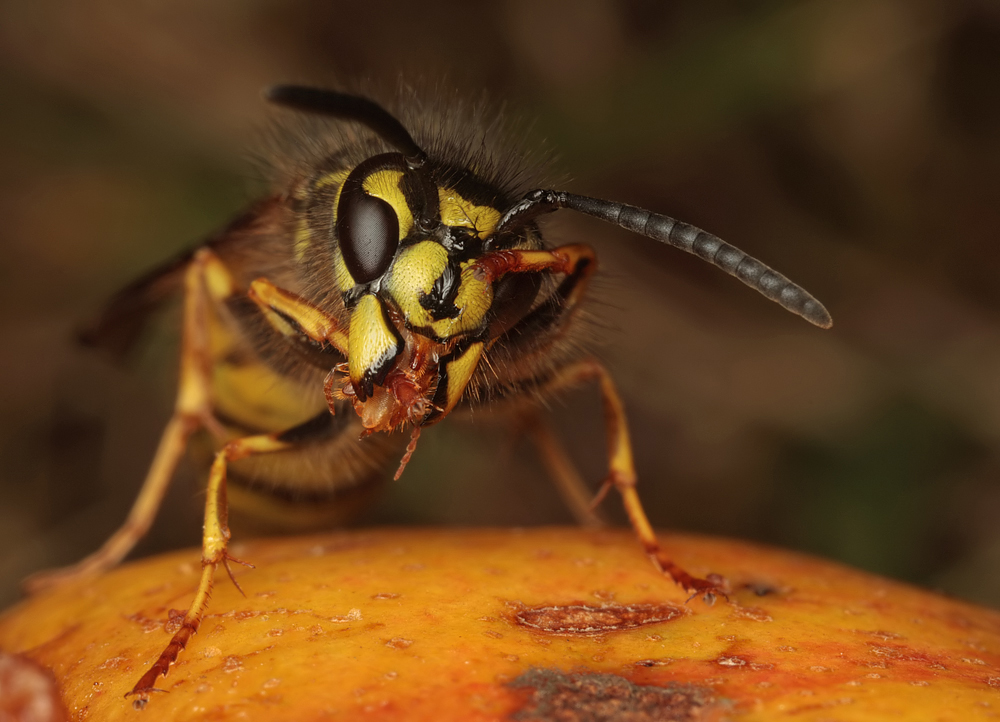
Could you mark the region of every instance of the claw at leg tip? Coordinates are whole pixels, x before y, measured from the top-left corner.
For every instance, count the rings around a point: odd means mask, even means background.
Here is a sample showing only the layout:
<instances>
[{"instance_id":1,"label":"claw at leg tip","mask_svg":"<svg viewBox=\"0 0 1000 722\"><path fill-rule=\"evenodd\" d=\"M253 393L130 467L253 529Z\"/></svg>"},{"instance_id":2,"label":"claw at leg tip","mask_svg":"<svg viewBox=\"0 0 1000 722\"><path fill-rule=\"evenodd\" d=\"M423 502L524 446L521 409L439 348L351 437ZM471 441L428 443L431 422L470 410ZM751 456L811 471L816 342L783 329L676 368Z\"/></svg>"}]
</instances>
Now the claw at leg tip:
<instances>
[{"instance_id":1,"label":"claw at leg tip","mask_svg":"<svg viewBox=\"0 0 1000 722\"><path fill-rule=\"evenodd\" d=\"M223 564L230 579L242 596L246 597L246 594L237 580L230 566L230 561L235 562L250 568L254 568L252 564L249 564L238 559L226 555L223 559Z\"/></svg>"}]
</instances>

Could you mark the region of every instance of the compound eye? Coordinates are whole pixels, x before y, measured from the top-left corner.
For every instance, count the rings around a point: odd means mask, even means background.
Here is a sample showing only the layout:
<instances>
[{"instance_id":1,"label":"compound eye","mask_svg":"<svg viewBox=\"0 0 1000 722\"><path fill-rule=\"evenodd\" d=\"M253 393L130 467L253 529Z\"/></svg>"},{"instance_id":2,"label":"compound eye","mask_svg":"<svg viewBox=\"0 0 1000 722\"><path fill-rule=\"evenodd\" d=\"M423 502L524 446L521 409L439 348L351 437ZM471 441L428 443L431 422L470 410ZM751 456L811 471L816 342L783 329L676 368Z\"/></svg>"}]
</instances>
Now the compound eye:
<instances>
[{"instance_id":1,"label":"compound eye","mask_svg":"<svg viewBox=\"0 0 1000 722\"><path fill-rule=\"evenodd\" d=\"M339 201L337 227L338 240L345 264L355 282L359 284L369 283L384 274L391 264L399 243L399 220L391 205L382 199L369 195L362 188L345 188Z\"/></svg>"},{"instance_id":2,"label":"compound eye","mask_svg":"<svg viewBox=\"0 0 1000 722\"><path fill-rule=\"evenodd\" d=\"M489 338L497 338L507 331L523 318L531 308L540 289L542 280L541 273L510 273L494 284L491 317L489 324Z\"/></svg>"}]
</instances>

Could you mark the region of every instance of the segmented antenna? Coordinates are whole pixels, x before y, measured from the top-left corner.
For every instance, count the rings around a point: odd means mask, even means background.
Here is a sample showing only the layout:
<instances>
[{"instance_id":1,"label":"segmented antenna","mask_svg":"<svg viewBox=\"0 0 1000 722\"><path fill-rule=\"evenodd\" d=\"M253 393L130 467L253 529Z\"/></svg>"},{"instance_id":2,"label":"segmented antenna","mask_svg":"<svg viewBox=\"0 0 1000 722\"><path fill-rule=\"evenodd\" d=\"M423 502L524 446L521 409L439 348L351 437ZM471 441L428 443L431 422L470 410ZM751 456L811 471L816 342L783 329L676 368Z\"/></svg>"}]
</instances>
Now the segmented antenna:
<instances>
[{"instance_id":1,"label":"segmented antenna","mask_svg":"<svg viewBox=\"0 0 1000 722\"><path fill-rule=\"evenodd\" d=\"M802 288L761 262L721 239L698 228L667 216L625 204L552 190L534 190L504 214L497 226L497 233L520 227L536 216L563 208L569 209L604 220L617 226L693 254L720 268L783 307L821 328L830 328L832 324L831 316L822 304Z\"/></svg>"},{"instance_id":2,"label":"segmented antenna","mask_svg":"<svg viewBox=\"0 0 1000 722\"><path fill-rule=\"evenodd\" d=\"M426 154L416 143L401 122L378 104L368 98L322 89L291 85L278 85L267 90L264 95L267 100L276 104L304 112L326 115L345 120L357 122L367 127L403 154L412 166L422 165L426 159Z\"/></svg>"}]
</instances>

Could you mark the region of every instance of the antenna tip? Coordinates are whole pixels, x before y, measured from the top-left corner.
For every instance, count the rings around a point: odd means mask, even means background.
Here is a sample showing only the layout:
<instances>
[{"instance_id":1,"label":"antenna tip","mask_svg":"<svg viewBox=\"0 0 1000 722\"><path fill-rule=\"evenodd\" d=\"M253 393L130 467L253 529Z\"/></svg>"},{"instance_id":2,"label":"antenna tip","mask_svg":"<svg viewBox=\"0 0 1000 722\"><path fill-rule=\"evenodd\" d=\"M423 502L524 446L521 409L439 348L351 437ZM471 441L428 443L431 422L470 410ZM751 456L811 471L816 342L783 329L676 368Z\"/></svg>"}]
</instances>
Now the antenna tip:
<instances>
[{"instance_id":1,"label":"antenna tip","mask_svg":"<svg viewBox=\"0 0 1000 722\"><path fill-rule=\"evenodd\" d=\"M817 301L812 300L803 307L801 315L808 321L818 327L825 329L830 329L833 325L833 321L831 316L825 307Z\"/></svg>"}]
</instances>

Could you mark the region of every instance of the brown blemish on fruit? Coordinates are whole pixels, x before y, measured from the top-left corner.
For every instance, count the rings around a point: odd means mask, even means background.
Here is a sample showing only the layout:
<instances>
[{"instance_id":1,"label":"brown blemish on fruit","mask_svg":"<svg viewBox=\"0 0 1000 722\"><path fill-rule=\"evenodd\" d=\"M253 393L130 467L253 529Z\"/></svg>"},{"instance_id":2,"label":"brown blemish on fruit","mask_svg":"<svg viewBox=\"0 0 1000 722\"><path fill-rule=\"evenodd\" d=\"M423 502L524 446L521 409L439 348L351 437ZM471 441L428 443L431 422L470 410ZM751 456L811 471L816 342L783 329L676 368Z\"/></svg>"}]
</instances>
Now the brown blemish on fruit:
<instances>
[{"instance_id":1,"label":"brown blemish on fruit","mask_svg":"<svg viewBox=\"0 0 1000 722\"><path fill-rule=\"evenodd\" d=\"M685 609L669 604L614 604L590 605L579 603L576 604L530 607L512 603L514 623L536 630L559 635L594 635L632 629L651 624L671 621L690 613Z\"/></svg>"},{"instance_id":2,"label":"brown blemish on fruit","mask_svg":"<svg viewBox=\"0 0 1000 722\"><path fill-rule=\"evenodd\" d=\"M915 662L935 670L945 670L944 657L939 655L931 655L927 653L917 651L905 645L898 645L867 643L871 653L881 661L891 662Z\"/></svg>"},{"instance_id":3,"label":"brown blemish on fruit","mask_svg":"<svg viewBox=\"0 0 1000 722\"><path fill-rule=\"evenodd\" d=\"M661 658L659 659L645 659L636 661L633 665L640 667L658 667L667 666L674 661L672 658Z\"/></svg>"},{"instance_id":4,"label":"brown blemish on fruit","mask_svg":"<svg viewBox=\"0 0 1000 722\"><path fill-rule=\"evenodd\" d=\"M185 616L185 611L183 610L171 608L167 610L167 621L164 623L163 628L164 632L168 634L172 634L178 631L182 626Z\"/></svg>"},{"instance_id":5,"label":"brown blemish on fruit","mask_svg":"<svg viewBox=\"0 0 1000 722\"><path fill-rule=\"evenodd\" d=\"M699 719L711 708L718 705L718 699L712 690L693 685L639 686L618 675L585 673L567 674L559 670L535 668L527 671L507 685L513 689L534 688L524 707L511 716L515 720L558 720L562 722L581 722L595 720L628 720L632 722L672 722Z\"/></svg>"},{"instance_id":6,"label":"brown blemish on fruit","mask_svg":"<svg viewBox=\"0 0 1000 722\"><path fill-rule=\"evenodd\" d=\"M163 628L166 623L162 620L153 619L145 616L140 613L125 616L126 621L133 622L139 625L144 633L149 633Z\"/></svg>"},{"instance_id":7,"label":"brown blemish on fruit","mask_svg":"<svg viewBox=\"0 0 1000 722\"><path fill-rule=\"evenodd\" d=\"M58 686L51 671L25 656L0 652L0 720L37 720L41 722L64 722L69 718L59 694Z\"/></svg>"}]
</instances>

